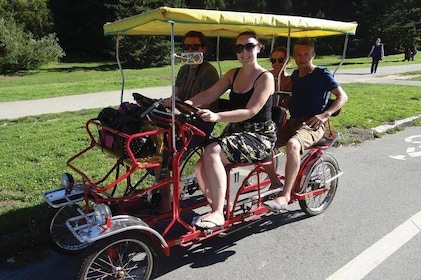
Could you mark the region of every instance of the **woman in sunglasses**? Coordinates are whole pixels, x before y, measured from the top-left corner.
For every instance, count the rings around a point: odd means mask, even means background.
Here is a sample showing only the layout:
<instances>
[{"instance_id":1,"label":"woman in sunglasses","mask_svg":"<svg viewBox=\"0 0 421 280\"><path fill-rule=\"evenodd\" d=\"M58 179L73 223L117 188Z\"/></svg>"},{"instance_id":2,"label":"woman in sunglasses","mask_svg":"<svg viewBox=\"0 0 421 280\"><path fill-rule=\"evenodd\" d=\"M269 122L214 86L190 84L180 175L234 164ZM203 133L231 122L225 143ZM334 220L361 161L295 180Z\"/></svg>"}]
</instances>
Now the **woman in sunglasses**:
<instances>
[{"instance_id":1,"label":"woman in sunglasses","mask_svg":"<svg viewBox=\"0 0 421 280\"><path fill-rule=\"evenodd\" d=\"M192 98L187 102L199 107L218 100L221 95L230 90L229 96L231 109L227 111L217 112L207 109L201 109L198 113L205 122L227 122L228 124L219 138L207 145L201 158L195 166L196 175L200 186L211 206L211 212L197 221L196 226L200 228L213 228L223 226L225 221L223 212L227 182L225 166L232 163L249 162L263 159L270 155L276 140L276 126L271 119L272 95L274 91L274 76L257 63L257 55L264 47L259 41L257 35L251 31L240 33L236 39L235 52L242 67L229 70L216 84L209 89L200 93Z\"/></svg>"},{"instance_id":2,"label":"woman in sunglasses","mask_svg":"<svg viewBox=\"0 0 421 280\"><path fill-rule=\"evenodd\" d=\"M272 65L272 70L268 70L274 75L275 85L274 106L278 105L283 107L287 109L288 108L290 96L282 93L283 92L291 92L291 87L292 85L291 78L286 71L286 67L279 76L283 66L287 64L286 55L287 57L287 49L282 46L276 48L272 51L269 59ZM280 77L280 81L278 80Z\"/></svg>"}]
</instances>

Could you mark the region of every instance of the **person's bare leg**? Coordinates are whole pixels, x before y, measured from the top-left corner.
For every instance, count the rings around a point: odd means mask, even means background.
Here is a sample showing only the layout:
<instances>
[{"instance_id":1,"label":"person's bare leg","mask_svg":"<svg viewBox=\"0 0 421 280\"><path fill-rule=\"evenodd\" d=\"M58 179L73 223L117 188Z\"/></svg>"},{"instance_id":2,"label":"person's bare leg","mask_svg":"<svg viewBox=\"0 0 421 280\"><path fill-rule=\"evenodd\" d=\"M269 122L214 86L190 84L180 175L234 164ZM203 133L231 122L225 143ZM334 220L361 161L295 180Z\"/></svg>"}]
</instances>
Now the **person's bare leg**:
<instances>
[{"instance_id":1,"label":"person's bare leg","mask_svg":"<svg viewBox=\"0 0 421 280\"><path fill-rule=\"evenodd\" d=\"M271 184L269 188L270 190L279 188L283 186L282 182L280 181L276 172L275 167L273 160L272 160L271 164L262 166L264 167L266 173L267 173L270 180Z\"/></svg>"},{"instance_id":2,"label":"person's bare leg","mask_svg":"<svg viewBox=\"0 0 421 280\"><path fill-rule=\"evenodd\" d=\"M171 188L171 187L169 186L171 185L166 185L160 188L160 190L161 200L157 208L157 211L160 213L164 213L168 212L172 210Z\"/></svg>"},{"instance_id":3,"label":"person's bare leg","mask_svg":"<svg viewBox=\"0 0 421 280\"><path fill-rule=\"evenodd\" d=\"M203 161L203 157L199 159L195 166L195 175L198 182L200 188L203 193L210 204L212 203L212 197L208 187L207 189L207 185L205 182L204 178L206 178L206 170L204 167Z\"/></svg>"},{"instance_id":4,"label":"person's bare leg","mask_svg":"<svg viewBox=\"0 0 421 280\"><path fill-rule=\"evenodd\" d=\"M291 197L291 191L293 187L299 170L300 164L300 154L301 146L299 141L293 138L291 138L286 145L286 155L287 157L285 171L285 185L279 197L278 197L273 201L269 201L265 202L265 205L274 210L280 210L285 209L289 202Z\"/></svg>"},{"instance_id":5,"label":"person's bare leg","mask_svg":"<svg viewBox=\"0 0 421 280\"><path fill-rule=\"evenodd\" d=\"M228 164L228 160L217 143L207 146L203 155L203 164L206 168L206 177L203 177L203 181L211 193L212 203L211 205L212 209L211 213L202 218L196 225L200 227L209 228L222 225L224 224L225 220L223 212L227 185L227 182L224 164Z\"/></svg>"},{"instance_id":6,"label":"person's bare leg","mask_svg":"<svg viewBox=\"0 0 421 280\"><path fill-rule=\"evenodd\" d=\"M171 188L170 185L165 185L159 189L161 198L159 204L156 209L159 213L164 213L168 212L172 210ZM156 168L154 171L156 181L159 181L161 178L161 168ZM168 175L169 174L164 175L167 177Z\"/></svg>"}]
</instances>

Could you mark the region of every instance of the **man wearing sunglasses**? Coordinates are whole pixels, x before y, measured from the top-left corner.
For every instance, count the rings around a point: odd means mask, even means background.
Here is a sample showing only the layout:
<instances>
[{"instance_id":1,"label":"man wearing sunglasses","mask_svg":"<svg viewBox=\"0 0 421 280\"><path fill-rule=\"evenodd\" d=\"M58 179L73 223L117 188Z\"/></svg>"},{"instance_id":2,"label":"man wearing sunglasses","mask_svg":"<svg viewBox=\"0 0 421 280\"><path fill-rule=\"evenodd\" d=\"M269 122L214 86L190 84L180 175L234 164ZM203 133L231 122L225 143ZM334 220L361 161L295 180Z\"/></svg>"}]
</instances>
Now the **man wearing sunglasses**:
<instances>
[{"instance_id":1,"label":"man wearing sunglasses","mask_svg":"<svg viewBox=\"0 0 421 280\"><path fill-rule=\"evenodd\" d=\"M314 65L313 60L315 56L314 43L308 39L305 38L297 40L294 46L293 55L298 68L291 74L292 84L292 94L289 105L289 109L290 117L285 125L280 128L277 134L278 137L276 145L281 146L285 145L286 158L285 177L285 184L278 198L264 202L267 207L274 211L285 210L290 200L291 192L300 167L300 156L304 150L314 144L322 138L324 134L324 127L326 122L332 114L340 109L346 102L348 98L345 92L336 81L331 73L327 68ZM328 100L331 93L336 96L335 102L327 108ZM272 181L272 185L281 185L281 182L276 183Z\"/></svg>"},{"instance_id":2,"label":"man wearing sunglasses","mask_svg":"<svg viewBox=\"0 0 421 280\"><path fill-rule=\"evenodd\" d=\"M203 63L199 64L186 64L181 67L177 75L175 85L175 94L176 98L183 101L189 99L198 93L209 88L219 80L219 76L217 71L214 66L204 59ZM207 51L207 45L206 38L202 32L192 31L188 31L183 38L181 46L183 53L202 52L205 58ZM170 98L164 103L170 107Z\"/></svg>"},{"instance_id":3,"label":"man wearing sunglasses","mask_svg":"<svg viewBox=\"0 0 421 280\"><path fill-rule=\"evenodd\" d=\"M179 100L184 101L209 88L219 80L219 76L217 71L214 66L204 59L203 63L199 64L186 64L181 67L177 75L175 83L175 97ZM207 42L206 38L202 32L190 31L184 35L181 46L183 53L202 52L204 57L205 57L207 50ZM157 210L162 213L167 212L171 210L171 204L169 187L163 187L161 190L161 202ZM209 136L211 135L215 124L213 123L203 123L199 128ZM195 136L189 146L191 148L198 146L208 138L204 137ZM214 103L204 106L204 108L211 108L213 111L218 109L218 103L214 101ZM171 98L164 100L164 105L167 107L171 107Z\"/></svg>"},{"instance_id":4,"label":"man wearing sunglasses","mask_svg":"<svg viewBox=\"0 0 421 280\"><path fill-rule=\"evenodd\" d=\"M204 59L202 64L187 64L182 66L179 71L175 83L175 95L177 99L184 101L189 99L198 93L206 90L215 84L219 79L218 73L214 66ZM184 53L202 52L205 58L207 51L207 42L206 38L202 32L190 31L184 35L181 47L182 47ZM205 123L203 127L198 127L201 129L209 136L213 130L214 124ZM214 110L218 109L217 104L219 103L215 102L204 106L206 108L210 108ZM191 147L199 144L203 138L199 139L193 139L192 142Z\"/></svg>"}]
</instances>

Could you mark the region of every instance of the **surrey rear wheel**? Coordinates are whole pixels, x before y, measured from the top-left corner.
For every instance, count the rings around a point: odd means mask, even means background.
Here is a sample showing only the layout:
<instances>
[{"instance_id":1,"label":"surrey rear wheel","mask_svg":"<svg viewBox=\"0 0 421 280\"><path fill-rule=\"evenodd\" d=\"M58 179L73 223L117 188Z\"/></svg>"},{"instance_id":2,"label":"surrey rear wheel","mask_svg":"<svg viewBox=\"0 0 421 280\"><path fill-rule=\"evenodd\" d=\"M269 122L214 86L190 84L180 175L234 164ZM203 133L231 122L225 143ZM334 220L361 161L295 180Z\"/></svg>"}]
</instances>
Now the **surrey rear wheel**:
<instances>
[{"instance_id":1,"label":"surrey rear wheel","mask_svg":"<svg viewBox=\"0 0 421 280\"><path fill-rule=\"evenodd\" d=\"M305 177L300 193L306 193L324 188L324 192L316 196L310 195L305 200L299 200L299 204L302 210L307 214L311 216L318 215L325 211L332 201L336 192L338 184L338 177L337 177L339 170L338 164L335 158L331 154L325 153L308 171Z\"/></svg>"},{"instance_id":2,"label":"surrey rear wheel","mask_svg":"<svg viewBox=\"0 0 421 280\"><path fill-rule=\"evenodd\" d=\"M157 254L150 242L140 231L130 231L121 233L99 241L91 246L87 252L87 256L84 260L78 276L78 280L95 279L132 279L143 280L152 279L156 273L157 261Z\"/></svg>"}]
</instances>

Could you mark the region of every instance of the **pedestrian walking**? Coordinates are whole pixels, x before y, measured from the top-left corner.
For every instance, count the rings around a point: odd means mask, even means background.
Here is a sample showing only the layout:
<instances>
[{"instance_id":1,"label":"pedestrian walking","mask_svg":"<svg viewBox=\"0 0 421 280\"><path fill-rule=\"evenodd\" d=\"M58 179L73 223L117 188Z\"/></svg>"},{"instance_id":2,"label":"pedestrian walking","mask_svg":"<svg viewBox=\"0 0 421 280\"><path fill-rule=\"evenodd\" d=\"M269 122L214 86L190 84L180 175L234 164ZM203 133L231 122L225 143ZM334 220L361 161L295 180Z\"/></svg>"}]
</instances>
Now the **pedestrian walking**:
<instances>
[{"instance_id":1,"label":"pedestrian walking","mask_svg":"<svg viewBox=\"0 0 421 280\"><path fill-rule=\"evenodd\" d=\"M372 57L371 74L376 73L379 61L383 59L384 57L384 47L382 43L380 38L376 38L375 42L371 48L370 53L369 51L368 57Z\"/></svg>"}]
</instances>

